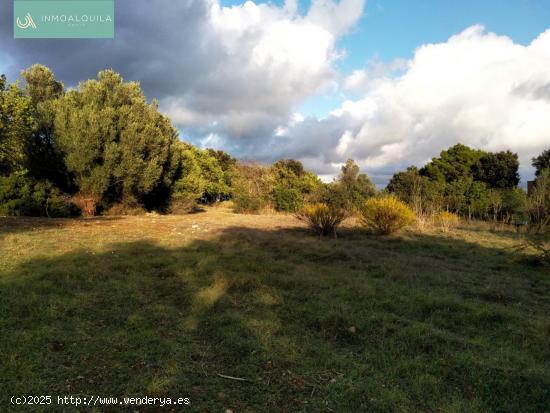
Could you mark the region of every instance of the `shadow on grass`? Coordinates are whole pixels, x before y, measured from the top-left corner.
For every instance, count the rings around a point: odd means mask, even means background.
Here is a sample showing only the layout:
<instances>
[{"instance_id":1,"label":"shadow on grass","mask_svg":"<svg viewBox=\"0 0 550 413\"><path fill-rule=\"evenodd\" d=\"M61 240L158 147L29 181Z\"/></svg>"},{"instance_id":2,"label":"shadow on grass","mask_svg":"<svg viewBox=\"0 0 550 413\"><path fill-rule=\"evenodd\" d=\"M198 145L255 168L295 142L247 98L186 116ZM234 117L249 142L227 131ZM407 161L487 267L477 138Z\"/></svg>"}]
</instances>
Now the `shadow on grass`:
<instances>
[{"instance_id":1,"label":"shadow on grass","mask_svg":"<svg viewBox=\"0 0 550 413\"><path fill-rule=\"evenodd\" d=\"M57 218L35 217L0 217L0 237L10 234L15 233L52 228L63 228L74 225L81 225L103 223L107 223L125 218L124 217L96 216L98 217L74 218Z\"/></svg>"},{"instance_id":2,"label":"shadow on grass","mask_svg":"<svg viewBox=\"0 0 550 413\"><path fill-rule=\"evenodd\" d=\"M190 397L193 411L317 411L543 411L550 403L550 309L550 278L537 269L519 267L507 251L421 234L413 239L367 237L356 231L344 230L338 240L319 240L300 229L266 231L231 227L212 240L196 240L182 247L170 248L144 241L109 245L99 252L77 251L57 257L31 260L0 278L0 403L5 404L11 394L108 395ZM219 374L245 378L246 382L222 378ZM160 411L157 405L139 411Z\"/></svg>"}]
</instances>

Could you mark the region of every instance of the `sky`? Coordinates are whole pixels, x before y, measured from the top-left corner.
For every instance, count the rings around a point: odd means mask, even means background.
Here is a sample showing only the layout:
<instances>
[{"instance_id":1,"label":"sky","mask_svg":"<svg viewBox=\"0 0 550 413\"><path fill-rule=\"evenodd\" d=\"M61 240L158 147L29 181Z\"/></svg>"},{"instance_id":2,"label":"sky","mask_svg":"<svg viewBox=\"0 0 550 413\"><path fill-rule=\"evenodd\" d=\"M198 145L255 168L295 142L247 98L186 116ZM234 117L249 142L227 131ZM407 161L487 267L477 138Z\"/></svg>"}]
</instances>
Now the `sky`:
<instances>
[{"instance_id":1,"label":"sky","mask_svg":"<svg viewBox=\"0 0 550 413\"><path fill-rule=\"evenodd\" d=\"M510 149L519 154L523 182L533 175L529 160L550 146L550 4L548 0L463 0L459 2L428 0L291 0L244 2L233 0L116 0L115 40L12 39L12 0L0 0L0 71L15 81L20 70L36 62L49 66L68 88L76 86L78 81L95 77L99 70L112 67L128 80L139 80L148 98L159 100L160 109L170 117L184 139L201 146L225 150L239 158L270 162L282 158L300 159L307 168L327 179L337 174L342 163L352 157L379 187L385 185L392 174L411 165L421 166L442 150L458 142L489 151Z\"/></svg>"}]
</instances>

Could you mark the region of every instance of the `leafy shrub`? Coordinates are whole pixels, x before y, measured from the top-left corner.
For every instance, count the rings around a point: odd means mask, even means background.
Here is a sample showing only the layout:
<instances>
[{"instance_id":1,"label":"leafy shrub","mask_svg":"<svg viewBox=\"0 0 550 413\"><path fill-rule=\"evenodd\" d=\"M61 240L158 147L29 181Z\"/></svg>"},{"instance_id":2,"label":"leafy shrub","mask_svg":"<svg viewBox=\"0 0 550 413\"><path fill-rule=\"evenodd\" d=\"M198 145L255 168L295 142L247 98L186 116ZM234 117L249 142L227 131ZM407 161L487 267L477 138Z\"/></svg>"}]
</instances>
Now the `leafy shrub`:
<instances>
[{"instance_id":1,"label":"leafy shrub","mask_svg":"<svg viewBox=\"0 0 550 413\"><path fill-rule=\"evenodd\" d=\"M234 203L234 211L240 213L258 213L270 205L270 197L273 190L273 177L268 168L254 163L238 164L233 168L231 176L232 182L232 199Z\"/></svg>"},{"instance_id":2,"label":"leafy shrub","mask_svg":"<svg viewBox=\"0 0 550 413\"><path fill-rule=\"evenodd\" d=\"M249 214L255 214L259 213L269 205L266 199L262 197L257 197L251 194L241 193L234 196L233 201L233 205L234 211L238 213Z\"/></svg>"},{"instance_id":3,"label":"leafy shrub","mask_svg":"<svg viewBox=\"0 0 550 413\"><path fill-rule=\"evenodd\" d=\"M198 203L207 204L212 204L228 197L230 189L227 184L229 177L223 169L215 155L223 157L222 153L211 151L198 149L187 143L179 143L176 147L178 151L179 161L179 169L176 180L173 186L171 204L169 209L174 212L181 213L195 209Z\"/></svg>"},{"instance_id":4,"label":"leafy shrub","mask_svg":"<svg viewBox=\"0 0 550 413\"><path fill-rule=\"evenodd\" d=\"M273 186L273 190L271 195L274 208L279 211L290 212L298 211L304 203L305 200L310 197L321 184L321 182L317 176L305 170L301 162L291 159L284 159L278 161L270 167L270 173L272 177Z\"/></svg>"},{"instance_id":5,"label":"leafy shrub","mask_svg":"<svg viewBox=\"0 0 550 413\"><path fill-rule=\"evenodd\" d=\"M346 217L346 213L345 210L339 208L335 208L322 203L317 203L315 204L308 204L301 208L296 215L299 219L307 223L310 228L320 236L334 235L336 238L336 229Z\"/></svg>"},{"instance_id":6,"label":"leafy shrub","mask_svg":"<svg viewBox=\"0 0 550 413\"><path fill-rule=\"evenodd\" d=\"M134 216L143 215L147 212L139 202L132 198L131 198L115 203L103 212L104 215L111 216Z\"/></svg>"},{"instance_id":7,"label":"leafy shrub","mask_svg":"<svg viewBox=\"0 0 550 413\"><path fill-rule=\"evenodd\" d=\"M275 207L278 211L290 212L298 210L302 203L302 195L297 189L280 186L274 188L273 194L273 198Z\"/></svg>"},{"instance_id":8,"label":"leafy shrub","mask_svg":"<svg viewBox=\"0 0 550 413\"><path fill-rule=\"evenodd\" d=\"M360 210L360 218L364 226L377 232L385 235L390 234L404 227L413 223L415 219L415 215L411 208L391 195L381 197L368 199Z\"/></svg>"},{"instance_id":9,"label":"leafy shrub","mask_svg":"<svg viewBox=\"0 0 550 413\"><path fill-rule=\"evenodd\" d=\"M442 211L434 216L434 223L446 232L450 229L455 228L459 224L460 220L458 215L452 212Z\"/></svg>"},{"instance_id":10,"label":"leafy shrub","mask_svg":"<svg viewBox=\"0 0 550 413\"><path fill-rule=\"evenodd\" d=\"M527 204L527 210L530 220L530 227L533 232L544 232L550 220L550 169L543 169L535 181L533 188L530 192Z\"/></svg>"},{"instance_id":11,"label":"leafy shrub","mask_svg":"<svg viewBox=\"0 0 550 413\"><path fill-rule=\"evenodd\" d=\"M187 197L180 195L172 197L169 207L167 211L171 214L186 214L200 209L198 204L195 199L191 199Z\"/></svg>"},{"instance_id":12,"label":"leafy shrub","mask_svg":"<svg viewBox=\"0 0 550 413\"><path fill-rule=\"evenodd\" d=\"M412 166L405 171L394 174L387 186L387 190L401 200L409 205L417 215L421 216L430 215L439 209L443 200L443 196L444 184L439 181L434 181L425 176L421 175L416 167Z\"/></svg>"},{"instance_id":13,"label":"leafy shrub","mask_svg":"<svg viewBox=\"0 0 550 413\"><path fill-rule=\"evenodd\" d=\"M0 177L0 215L21 216L37 216L60 217L68 217L78 215L79 211L77 207L69 201L69 197L61 192L48 181L42 181L33 179L22 173L16 173L6 177Z\"/></svg>"},{"instance_id":14,"label":"leafy shrub","mask_svg":"<svg viewBox=\"0 0 550 413\"><path fill-rule=\"evenodd\" d=\"M376 189L367 174L361 173L358 166L352 159L348 159L345 165L342 165L341 172L335 180L326 187L326 202L335 207L344 208L348 213L352 213L361 208L365 200L376 194Z\"/></svg>"}]
</instances>

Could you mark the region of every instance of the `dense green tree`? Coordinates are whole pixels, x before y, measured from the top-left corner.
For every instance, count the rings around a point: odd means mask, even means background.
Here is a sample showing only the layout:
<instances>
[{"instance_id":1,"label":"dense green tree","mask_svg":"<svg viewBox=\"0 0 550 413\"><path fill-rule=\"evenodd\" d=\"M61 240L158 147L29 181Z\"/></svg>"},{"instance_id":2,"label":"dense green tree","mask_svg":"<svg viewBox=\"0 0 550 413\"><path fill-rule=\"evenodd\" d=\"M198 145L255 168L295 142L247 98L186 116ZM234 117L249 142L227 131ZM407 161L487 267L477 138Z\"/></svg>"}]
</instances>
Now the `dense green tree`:
<instances>
[{"instance_id":1,"label":"dense green tree","mask_svg":"<svg viewBox=\"0 0 550 413\"><path fill-rule=\"evenodd\" d=\"M27 149L29 141L37 126L33 113L32 102L30 98L23 95L17 84L7 84L6 78L3 74L0 78L0 175L8 175L14 172L26 169L28 165Z\"/></svg>"},{"instance_id":2,"label":"dense green tree","mask_svg":"<svg viewBox=\"0 0 550 413\"><path fill-rule=\"evenodd\" d=\"M188 208L193 206L198 202L207 203L211 203L219 200L229 193L230 190L227 184L225 174L219 161L217 154L209 150L203 150L186 143L179 143L177 147L179 154L179 162L180 164L178 178L174 184L173 197L173 201L179 205L179 207Z\"/></svg>"},{"instance_id":3,"label":"dense green tree","mask_svg":"<svg viewBox=\"0 0 550 413\"><path fill-rule=\"evenodd\" d=\"M518 171L519 167L518 155L509 151L494 153L485 153L472 167L472 173L475 180L483 182L493 188L513 188L517 186L520 179Z\"/></svg>"},{"instance_id":4,"label":"dense green tree","mask_svg":"<svg viewBox=\"0 0 550 413\"><path fill-rule=\"evenodd\" d=\"M226 152L222 150L217 150L210 148L205 149L211 157L215 158L217 162L221 169L225 172L229 171L233 167L234 167L237 162L238 161Z\"/></svg>"},{"instance_id":5,"label":"dense green tree","mask_svg":"<svg viewBox=\"0 0 550 413\"><path fill-rule=\"evenodd\" d=\"M257 213L271 205L274 183L274 179L269 167L253 163L237 163L233 169L231 194L236 212L251 213Z\"/></svg>"},{"instance_id":6,"label":"dense green tree","mask_svg":"<svg viewBox=\"0 0 550 413\"><path fill-rule=\"evenodd\" d=\"M501 202L495 199L498 195L494 192L491 192L490 188L485 183L478 181L471 181L471 182L465 193L466 209L468 218L486 218L495 202Z\"/></svg>"},{"instance_id":7,"label":"dense green tree","mask_svg":"<svg viewBox=\"0 0 550 413\"><path fill-rule=\"evenodd\" d=\"M443 194L443 185L436 181L430 179L421 175L416 167L412 166L405 171L394 174L387 186L387 190L397 196L398 198L412 207L416 214L424 214L436 211L440 208Z\"/></svg>"},{"instance_id":8,"label":"dense green tree","mask_svg":"<svg viewBox=\"0 0 550 413\"><path fill-rule=\"evenodd\" d=\"M413 166L404 172L396 173L388 185L387 189L395 194L414 208L417 213L426 209L423 205L428 200L428 204L437 206L431 211L435 211L438 207L473 218L510 219L511 215L516 214L523 204L524 194L517 190L519 179L518 169L519 164L517 155L509 151L492 153L472 149L462 144L457 144L446 150L418 171Z\"/></svg>"},{"instance_id":9,"label":"dense green tree","mask_svg":"<svg viewBox=\"0 0 550 413\"><path fill-rule=\"evenodd\" d=\"M537 177L541 175L542 171L546 169L550 169L550 149L545 149L541 154L536 157L532 158L532 166L536 169L535 174Z\"/></svg>"},{"instance_id":10,"label":"dense green tree","mask_svg":"<svg viewBox=\"0 0 550 413\"><path fill-rule=\"evenodd\" d=\"M148 104L138 83L134 82L124 82L120 75L111 70L99 72L97 79L81 82L77 88L68 92L59 99L56 105L55 128L55 144L64 156L66 166L73 176L80 195L96 202L109 203L122 201L141 202L151 208L161 205L169 192L165 189L171 186L177 167L173 149L177 139L177 133L167 118L159 113L156 103Z\"/></svg>"},{"instance_id":11,"label":"dense green tree","mask_svg":"<svg viewBox=\"0 0 550 413\"><path fill-rule=\"evenodd\" d=\"M430 179L445 182L450 182L466 178L471 176L471 171L472 167L485 153L482 151L472 149L462 144L457 144L441 152L439 158L434 158L420 170L421 175L429 177Z\"/></svg>"},{"instance_id":12,"label":"dense green tree","mask_svg":"<svg viewBox=\"0 0 550 413\"><path fill-rule=\"evenodd\" d=\"M21 76L25 81L25 94L31 98L33 105L37 106L41 103L54 100L62 96L64 92L64 84L56 79L54 73L47 67L39 64L35 64L21 72Z\"/></svg>"},{"instance_id":13,"label":"dense green tree","mask_svg":"<svg viewBox=\"0 0 550 413\"><path fill-rule=\"evenodd\" d=\"M544 168L539 174L536 179L533 191L529 194L528 205L528 213L533 224L540 225L550 224L550 168Z\"/></svg>"},{"instance_id":14,"label":"dense green tree","mask_svg":"<svg viewBox=\"0 0 550 413\"><path fill-rule=\"evenodd\" d=\"M36 64L22 71L21 75L25 82L24 94L31 99L33 107L33 115L37 126L27 146L29 174L37 179L46 179L52 181L57 186L67 191L71 190L71 181L61 153L56 149L54 141L54 125L56 102L64 93L64 87L62 83L56 80L52 71L44 66Z\"/></svg>"},{"instance_id":15,"label":"dense green tree","mask_svg":"<svg viewBox=\"0 0 550 413\"><path fill-rule=\"evenodd\" d=\"M472 183L471 177L470 177L459 180L455 180L444 185L443 198L443 208L449 211L461 214L467 213L467 203L466 194Z\"/></svg>"},{"instance_id":16,"label":"dense green tree","mask_svg":"<svg viewBox=\"0 0 550 413\"><path fill-rule=\"evenodd\" d=\"M5 177L0 176L0 215L21 216L36 216L59 217L65 217L77 215L79 211L70 201L68 196L64 194L52 184L45 180L37 180L27 175L26 171L19 171Z\"/></svg>"},{"instance_id":17,"label":"dense green tree","mask_svg":"<svg viewBox=\"0 0 550 413\"><path fill-rule=\"evenodd\" d=\"M526 208L527 196L526 192L522 188L517 187L513 188L503 189L500 191L502 199L502 206L501 219L505 222L511 222L513 218L517 216L521 216L525 215Z\"/></svg>"},{"instance_id":18,"label":"dense green tree","mask_svg":"<svg viewBox=\"0 0 550 413\"><path fill-rule=\"evenodd\" d=\"M273 200L275 209L281 211L292 212L298 210L303 204L305 199L317 189L320 185L320 181L317 176L305 170L301 162L293 159L285 159L275 162L270 169L273 176L274 185L273 188Z\"/></svg>"},{"instance_id":19,"label":"dense green tree","mask_svg":"<svg viewBox=\"0 0 550 413\"><path fill-rule=\"evenodd\" d=\"M211 157L215 158L224 175L224 180L227 187L231 187L231 181L232 171L237 162L237 160L227 153L225 151L208 148L207 150ZM222 195L222 199L226 199L229 195L228 193Z\"/></svg>"},{"instance_id":20,"label":"dense green tree","mask_svg":"<svg viewBox=\"0 0 550 413\"><path fill-rule=\"evenodd\" d=\"M376 194L376 188L366 173L360 173L360 168L352 159L348 159L341 169L341 172L335 181L328 187L329 191L328 197L331 198L327 201L339 207L346 209L350 211L361 207L366 199Z\"/></svg>"}]
</instances>

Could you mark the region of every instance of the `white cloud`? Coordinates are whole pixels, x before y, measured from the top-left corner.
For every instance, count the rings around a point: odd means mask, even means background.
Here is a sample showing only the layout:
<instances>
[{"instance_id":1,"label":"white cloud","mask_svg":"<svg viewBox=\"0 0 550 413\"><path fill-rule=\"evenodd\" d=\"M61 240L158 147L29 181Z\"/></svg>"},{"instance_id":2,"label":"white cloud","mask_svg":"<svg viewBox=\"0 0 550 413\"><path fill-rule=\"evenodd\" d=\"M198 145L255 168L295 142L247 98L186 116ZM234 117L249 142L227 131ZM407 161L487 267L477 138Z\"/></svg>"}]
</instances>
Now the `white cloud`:
<instances>
[{"instance_id":1,"label":"white cloud","mask_svg":"<svg viewBox=\"0 0 550 413\"><path fill-rule=\"evenodd\" d=\"M354 70L350 75L344 78L342 85L345 91L360 92L366 92L371 85L372 81L385 77L389 77L393 76L397 73L406 69L408 64L407 60L398 58L393 60L388 63L381 61L379 57L376 56L368 62L367 68Z\"/></svg>"},{"instance_id":2,"label":"white cloud","mask_svg":"<svg viewBox=\"0 0 550 413\"><path fill-rule=\"evenodd\" d=\"M210 7L204 21L204 33L211 48L218 51L217 59L212 59L197 78L196 84L182 93L164 98L161 102L161 109L167 113L178 126L195 130L214 125L216 133L229 135L235 138L251 138L268 135L275 130L281 131L278 125L291 119L293 110L297 105L334 81L336 74L332 64L339 58L335 42L353 26L362 14L365 0L314 0L306 15L299 15L296 0L288 0L280 7L270 3L258 4L248 1L244 4L230 7L222 7L217 0L210 0Z\"/></svg>"},{"instance_id":3,"label":"white cloud","mask_svg":"<svg viewBox=\"0 0 550 413\"><path fill-rule=\"evenodd\" d=\"M444 149L458 142L478 148L494 151L510 149L519 153L524 176L529 175L530 158L550 146L550 30L543 33L529 45L525 46L515 43L507 37L488 33L480 26L472 26L444 43L423 45L417 49L413 58L406 63L404 74L392 77L386 76L369 78L367 71L356 72L344 81L349 85L360 85L365 91L360 99L346 101L326 119L309 122L311 133L302 127L289 131L289 154L292 147L302 147L304 139L324 155L325 167L318 170L326 174L332 163L343 161L346 157L353 157L380 182L385 181L392 172L412 164L421 165ZM319 136L318 131L332 130L333 136Z\"/></svg>"}]
</instances>

